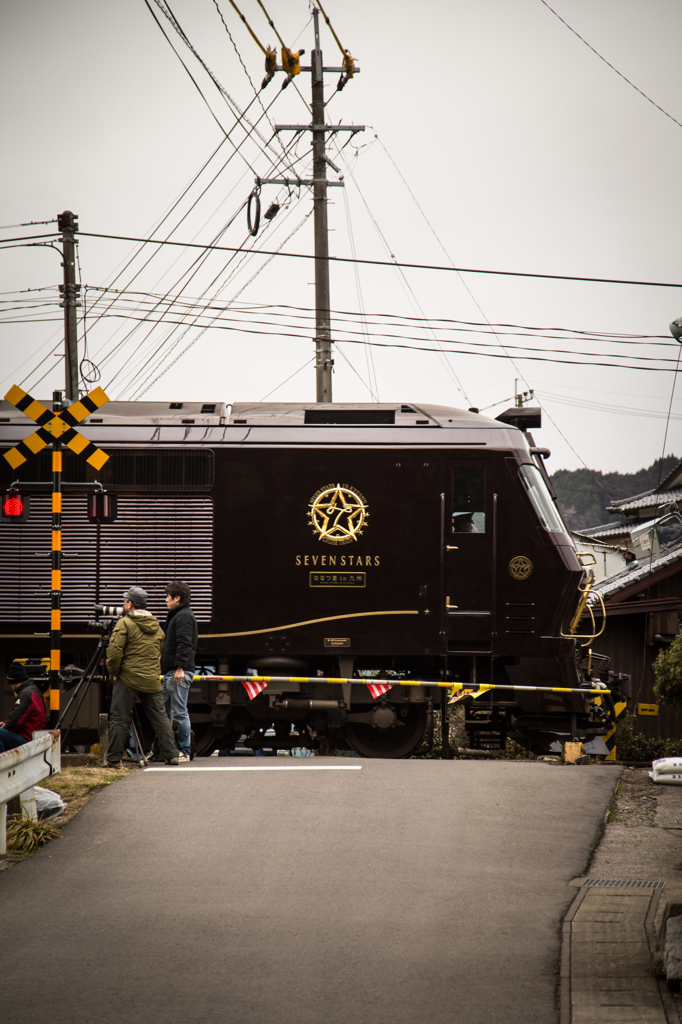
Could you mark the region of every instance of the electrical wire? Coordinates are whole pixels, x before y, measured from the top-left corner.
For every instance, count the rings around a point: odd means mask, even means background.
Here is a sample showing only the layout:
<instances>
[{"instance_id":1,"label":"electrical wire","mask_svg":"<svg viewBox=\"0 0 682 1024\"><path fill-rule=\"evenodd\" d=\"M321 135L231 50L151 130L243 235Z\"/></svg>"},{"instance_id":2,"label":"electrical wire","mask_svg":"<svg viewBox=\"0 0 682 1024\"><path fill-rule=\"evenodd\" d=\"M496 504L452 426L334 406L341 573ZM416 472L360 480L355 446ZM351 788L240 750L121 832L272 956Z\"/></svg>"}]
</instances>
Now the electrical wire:
<instances>
[{"instance_id":1,"label":"electrical wire","mask_svg":"<svg viewBox=\"0 0 682 1024\"><path fill-rule=\"evenodd\" d=\"M365 349L365 354L369 383L368 389L374 401L380 401L379 392L372 350L371 346L367 345ZM368 341L369 335L364 308L364 302L358 267L356 263L353 267L357 294L364 334ZM351 253L354 258L356 254L354 237L349 205L346 190L343 188L343 196Z\"/></svg>"},{"instance_id":2,"label":"electrical wire","mask_svg":"<svg viewBox=\"0 0 682 1024\"><path fill-rule=\"evenodd\" d=\"M350 165L342 154L342 150L339 150L338 157L342 159L349 175L363 203L373 225L386 251L391 257L394 266L399 266L388 243L361 190ZM469 405L471 404L467 396L464 388L443 349L441 356L441 361L447 372ZM398 273L401 284L413 308L417 308L423 317L423 313L415 294L405 275L400 268ZM435 334L431 329L431 334L435 342L440 345Z\"/></svg>"},{"instance_id":3,"label":"electrical wire","mask_svg":"<svg viewBox=\"0 0 682 1024\"><path fill-rule=\"evenodd\" d=\"M194 276L201 265L200 261L204 261L204 263L206 259L208 254L204 253L193 265L197 265L197 268L193 274L193 276ZM237 254L237 252L233 253L229 260L227 261L227 265L232 262L232 260L236 258ZM115 350L112 350L109 355L105 357L102 361L106 361L106 359L108 359L114 354ZM129 332L129 334L122 340L125 341L131 336L129 335L133 332ZM233 216L226 226L229 226L229 222L230 223L236 218L234 217ZM116 347L117 347L117 349L121 347L122 342L120 342ZM250 249L245 251L248 253L252 252L252 249ZM205 289L204 295L206 294L206 290ZM205 296L202 296L202 300L203 298ZM164 301L165 299L167 296L165 296ZM152 323L156 323L158 322L154 322ZM147 336L148 338L148 334L147 332ZM237 215L238 214L234 215L237 216ZM169 338L165 339L168 340L168 339ZM169 294L168 292L167 295Z\"/></svg>"},{"instance_id":4,"label":"electrical wire","mask_svg":"<svg viewBox=\"0 0 682 1024\"><path fill-rule=\"evenodd\" d=\"M0 230L5 230L14 229L20 227L38 225L44 225L52 223L57 223L57 218L52 218L52 219L41 221L33 221L10 225L1 226Z\"/></svg>"},{"instance_id":5,"label":"electrical wire","mask_svg":"<svg viewBox=\"0 0 682 1024\"><path fill-rule=\"evenodd\" d=\"M389 153L383 141L379 139L379 143L405 186L438 244L453 268L455 264L425 213L393 158ZM490 326L490 322L471 289L459 271L458 278L479 312ZM514 364L513 359L510 355L510 362L527 389L531 386L520 371ZM504 349L504 345L494 330L492 331L498 339L499 344Z\"/></svg>"},{"instance_id":6,"label":"electrical wire","mask_svg":"<svg viewBox=\"0 0 682 1024\"><path fill-rule=\"evenodd\" d=\"M241 260L239 260L237 264L237 268L239 268L240 264L250 257L250 256L255 250L257 253L256 243L253 243L251 249L247 250L247 254L242 256ZM233 273L231 273L227 280L221 286L218 293L223 290L233 275ZM217 279L216 277L213 282L209 285L207 289L205 289L203 294L202 294L201 298L202 302L209 287L210 289ZM234 253L228 261L227 266L228 266L236 259L238 254ZM171 349L174 348L181 339L176 339ZM163 344L169 340L170 335L165 339ZM166 351L164 358L167 358L168 353ZM150 359L154 357L153 353ZM160 345L157 353L161 347ZM182 333L186 333L186 331Z\"/></svg>"},{"instance_id":7,"label":"electrical wire","mask_svg":"<svg viewBox=\"0 0 682 1024\"><path fill-rule=\"evenodd\" d=\"M463 267L450 267L441 265L410 263L401 261L362 259L329 255L329 260L332 262L426 270L463 273L475 273L491 275L577 282L670 288L682 288L682 284L678 283L590 277L573 275L544 274L540 273ZM150 244L183 246L190 248L212 249L218 251L244 251L239 248L200 243L190 243L178 241L167 241L160 239L78 231L79 236L108 240L129 241ZM314 255L306 253L282 253L275 254L286 258L301 259L315 259Z\"/></svg>"},{"instance_id":8,"label":"electrical wire","mask_svg":"<svg viewBox=\"0 0 682 1024\"><path fill-rule=\"evenodd\" d=\"M260 401L262 403L273 394L296 376L312 363L316 360L312 357L305 361L303 365L264 396Z\"/></svg>"},{"instance_id":9,"label":"electrical wire","mask_svg":"<svg viewBox=\"0 0 682 1024\"><path fill-rule=\"evenodd\" d=\"M540 0L541 3L553 14L579 39L601 60L644 98L678 126L682 128L682 123L680 122L653 100L605 58L582 36L566 22L562 16L547 3L547 0Z\"/></svg>"},{"instance_id":10,"label":"electrical wire","mask_svg":"<svg viewBox=\"0 0 682 1024\"><path fill-rule=\"evenodd\" d=\"M526 332L536 332L526 336L535 337L538 331L543 337L554 337L545 332L552 331L578 335L584 340L614 340L626 343L643 340L665 341L667 347L677 350L677 346L668 335L638 334L569 328L556 325L545 326L522 325L510 323L493 323L433 317L422 318L380 311L368 313L364 310L342 310L330 309L330 313L335 320L383 326L382 319L397 321L392 325L413 328L421 323L426 325L445 324L458 330L463 330L467 327L473 328L491 326L498 329L513 329L516 335ZM237 306L244 313L252 311L262 312L267 311L271 317L290 315L296 319L315 320L314 307L254 302ZM134 296L136 301L140 299L154 300L167 297L154 292L130 291L126 289L115 289L110 286L99 286L89 285L90 291L113 292L118 297ZM181 293L172 298L173 303L193 307L200 300L191 297L183 298ZM0 293L6 295L17 295L35 291L55 290L55 285L42 288ZM228 304L214 307L218 309L228 309ZM280 308L287 313L279 313ZM371 321L368 317L377 318ZM475 333L488 333L483 331Z\"/></svg>"},{"instance_id":11,"label":"electrical wire","mask_svg":"<svg viewBox=\"0 0 682 1024\"><path fill-rule=\"evenodd\" d=\"M145 393L194 345L212 324L208 324L202 328L200 332L171 362L167 362L162 372L157 375L150 383L145 386L147 378L142 384L138 390L137 397L141 397ZM235 300L255 278L273 258L272 255L245 284L236 294L231 301ZM312 214L311 209L291 233L281 244L286 244L295 233L302 227Z\"/></svg>"},{"instance_id":12,"label":"electrical wire","mask_svg":"<svg viewBox=\"0 0 682 1024\"><path fill-rule=\"evenodd\" d=\"M201 88L175 47L152 8L149 0L144 0L146 5L159 28L171 47L202 98L204 102L215 121L218 126L227 138L227 133L225 129L209 103ZM255 174L253 168L242 152L239 152L239 148L235 146L235 151L238 152L251 171ZM159 5L157 0L153 0ZM163 11L163 7L159 8Z\"/></svg>"},{"instance_id":13,"label":"electrical wire","mask_svg":"<svg viewBox=\"0 0 682 1024\"><path fill-rule=\"evenodd\" d=\"M666 372L666 367L656 366L636 366L612 361L607 362L591 358L575 360L554 358L548 355L544 356L518 354L516 359L574 366L592 366L613 369L624 369L645 372ZM379 349L402 349L418 352L423 351L443 354L441 348L422 345L412 345L395 342L368 341L363 338L352 338L345 337L334 339L338 343L364 345L369 344ZM308 338L307 334L283 331L261 330L251 327L231 327L221 323L213 323L208 326L213 326L220 330L278 338L289 337L299 339ZM505 352L483 351L479 348L474 350L468 349L458 349L453 352L460 356L480 356L484 358L509 359ZM185 325L185 321L176 321L166 318L157 323ZM134 319L130 313L122 314L128 319ZM659 362L674 362L671 360L649 360ZM566 354L580 355L580 353L570 352ZM615 358L635 358L624 356L618 356ZM146 316L143 322L149 323ZM531 351L545 351L540 349Z\"/></svg>"}]
</instances>

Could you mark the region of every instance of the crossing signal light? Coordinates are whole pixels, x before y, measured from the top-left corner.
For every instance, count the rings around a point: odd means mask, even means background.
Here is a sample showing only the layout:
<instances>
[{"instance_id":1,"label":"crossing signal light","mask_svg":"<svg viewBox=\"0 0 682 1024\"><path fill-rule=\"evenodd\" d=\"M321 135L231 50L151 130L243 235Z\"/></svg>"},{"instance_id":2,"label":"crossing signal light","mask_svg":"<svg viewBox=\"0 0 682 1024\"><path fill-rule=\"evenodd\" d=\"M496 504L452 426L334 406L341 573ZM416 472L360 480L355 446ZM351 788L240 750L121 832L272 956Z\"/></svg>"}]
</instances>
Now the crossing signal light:
<instances>
[{"instance_id":1,"label":"crossing signal light","mask_svg":"<svg viewBox=\"0 0 682 1024\"><path fill-rule=\"evenodd\" d=\"M2 518L18 522L24 522L29 518L30 502L29 497L15 490L11 490L3 494L2 503Z\"/></svg>"},{"instance_id":2,"label":"crossing signal light","mask_svg":"<svg viewBox=\"0 0 682 1024\"><path fill-rule=\"evenodd\" d=\"M117 517L117 496L102 492L89 494L87 498L87 517L89 522L97 524L102 524L113 523Z\"/></svg>"}]
</instances>

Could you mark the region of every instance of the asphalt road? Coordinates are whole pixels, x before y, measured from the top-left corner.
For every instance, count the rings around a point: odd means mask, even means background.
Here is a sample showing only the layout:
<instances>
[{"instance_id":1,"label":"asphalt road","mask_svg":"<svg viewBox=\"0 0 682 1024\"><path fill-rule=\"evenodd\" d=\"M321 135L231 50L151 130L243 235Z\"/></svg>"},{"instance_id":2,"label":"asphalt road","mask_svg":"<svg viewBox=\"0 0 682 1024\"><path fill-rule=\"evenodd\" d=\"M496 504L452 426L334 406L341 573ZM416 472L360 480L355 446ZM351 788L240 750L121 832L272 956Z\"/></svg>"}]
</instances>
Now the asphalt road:
<instances>
[{"instance_id":1,"label":"asphalt road","mask_svg":"<svg viewBox=\"0 0 682 1024\"><path fill-rule=\"evenodd\" d=\"M576 892L567 882L585 871L620 771L603 766L561 767L519 762L384 761L359 759L210 759L173 769L140 771L98 794L64 830L63 836L31 859L0 874L0 1017L9 1024L400 1024L548 1024L558 1021L556 994L561 919Z\"/></svg>"}]
</instances>

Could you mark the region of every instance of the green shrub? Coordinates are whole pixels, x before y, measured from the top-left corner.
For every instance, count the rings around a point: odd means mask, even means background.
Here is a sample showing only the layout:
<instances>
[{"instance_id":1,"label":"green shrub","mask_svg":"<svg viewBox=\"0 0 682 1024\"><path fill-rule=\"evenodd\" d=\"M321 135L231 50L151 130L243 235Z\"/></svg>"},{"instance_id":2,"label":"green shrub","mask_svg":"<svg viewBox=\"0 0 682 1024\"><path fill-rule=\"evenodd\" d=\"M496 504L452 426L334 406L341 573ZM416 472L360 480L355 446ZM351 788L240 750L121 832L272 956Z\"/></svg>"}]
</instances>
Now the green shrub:
<instances>
[{"instance_id":1,"label":"green shrub","mask_svg":"<svg viewBox=\"0 0 682 1024\"><path fill-rule=\"evenodd\" d=\"M650 738L641 733L635 733L636 716L627 712L618 719L616 735L616 742L617 760L622 761L652 761L659 758L674 756L682 756L682 739L660 738Z\"/></svg>"},{"instance_id":2,"label":"green shrub","mask_svg":"<svg viewBox=\"0 0 682 1024\"><path fill-rule=\"evenodd\" d=\"M659 651L653 665L655 678L654 691L657 697L662 703L672 707L682 707L682 635L678 635L674 641L666 648Z\"/></svg>"}]
</instances>

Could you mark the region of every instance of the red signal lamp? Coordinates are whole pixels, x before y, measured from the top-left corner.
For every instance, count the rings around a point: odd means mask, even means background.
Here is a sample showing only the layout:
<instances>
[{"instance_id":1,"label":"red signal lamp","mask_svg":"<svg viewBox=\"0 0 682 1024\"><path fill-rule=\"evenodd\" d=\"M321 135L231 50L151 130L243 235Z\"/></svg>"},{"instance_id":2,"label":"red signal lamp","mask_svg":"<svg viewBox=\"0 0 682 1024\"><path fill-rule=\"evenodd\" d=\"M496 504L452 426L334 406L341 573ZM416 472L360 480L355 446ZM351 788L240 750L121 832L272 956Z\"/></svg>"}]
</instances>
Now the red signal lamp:
<instances>
[{"instance_id":1,"label":"red signal lamp","mask_svg":"<svg viewBox=\"0 0 682 1024\"><path fill-rule=\"evenodd\" d=\"M29 518L30 504L29 496L21 494L18 490L11 490L4 493L2 499L2 518L18 522L24 522Z\"/></svg>"},{"instance_id":2,"label":"red signal lamp","mask_svg":"<svg viewBox=\"0 0 682 1024\"><path fill-rule=\"evenodd\" d=\"M116 519L118 510L117 505L118 500L116 495L100 492L87 495L87 518L90 523L99 524L113 523Z\"/></svg>"}]
</instances>

